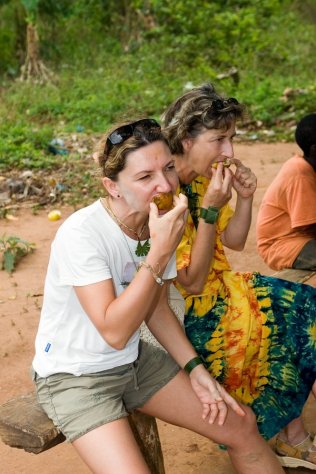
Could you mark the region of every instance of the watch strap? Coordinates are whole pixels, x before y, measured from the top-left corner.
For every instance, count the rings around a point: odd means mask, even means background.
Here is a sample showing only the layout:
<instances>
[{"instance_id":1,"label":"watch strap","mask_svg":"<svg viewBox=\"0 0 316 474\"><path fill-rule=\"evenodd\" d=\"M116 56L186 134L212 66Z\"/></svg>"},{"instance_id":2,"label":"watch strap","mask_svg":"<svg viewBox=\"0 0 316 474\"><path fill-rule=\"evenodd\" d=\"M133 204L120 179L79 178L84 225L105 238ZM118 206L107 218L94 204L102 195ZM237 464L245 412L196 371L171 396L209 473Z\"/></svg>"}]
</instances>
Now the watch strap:
<instances>
[{"instance_id":1,"label":"watch strap","mask_svg":"<svg viewBox=\"0 0 316 474\"><path fill-rule=\"evenodd\" d=\"M215 207L210 206L206 209L204 208L200 208L200 216L205 222L209 224L213 224L217 222L219 214L219 209Z\"/></svg>"},{"instance_id":2,"label":"watch strap","mask_svg":"<svg viewBox=\"0 0 316 474\"><path fill-rule=\"evenodd\" d=\"M203 363L199 356L197 356L193 358L185 364L184 369L189 375L193 369L197 366L203 364Z\"/></svg>"}]
</instances>

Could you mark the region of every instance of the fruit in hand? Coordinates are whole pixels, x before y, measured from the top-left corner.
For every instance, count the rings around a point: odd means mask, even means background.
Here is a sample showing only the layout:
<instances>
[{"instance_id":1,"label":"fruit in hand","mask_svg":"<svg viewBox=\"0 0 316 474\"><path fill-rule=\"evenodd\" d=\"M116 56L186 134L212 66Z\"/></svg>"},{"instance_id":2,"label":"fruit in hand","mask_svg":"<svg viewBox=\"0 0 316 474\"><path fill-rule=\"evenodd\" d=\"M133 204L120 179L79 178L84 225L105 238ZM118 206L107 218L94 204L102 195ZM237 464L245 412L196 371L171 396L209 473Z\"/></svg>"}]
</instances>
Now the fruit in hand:
<instances>
[{"instance_id":1,"label":"fruit in hand","mask_svg":"<svg viewBox=\"0 0 316 474\"><path fill-rule=\"evenodd\" d=\"M232 164L230 159L229 158L225 159L222 163L223 163L223 167L229 168L231 165ZM216 169L219 163L220 162L217 162L213 164L212 167Z\"/></svg>"},{"instance_id":2,"label":"fruit in hand","mask_svg":"<svg viewBox=\"0 0 316 474\"><path fill-rule=\"evenodd\" d=\"M165 210L169 211L172 208L173 204L173 196L172 192L167 192L169 193L163 193L155 195L152 200L157 206L159 210Z\"/></svg>"},{"instance_id":3,"label":"fruit in hand","mask_svg":"<svg viewBox=\"0 0 316 474\"><path fill-rule=\"evenodd\" d=\"M223 165L225 167L230 167L231 165L231 160L227 158L227 159L224 160Z\"/></svg>"}]
</instances>

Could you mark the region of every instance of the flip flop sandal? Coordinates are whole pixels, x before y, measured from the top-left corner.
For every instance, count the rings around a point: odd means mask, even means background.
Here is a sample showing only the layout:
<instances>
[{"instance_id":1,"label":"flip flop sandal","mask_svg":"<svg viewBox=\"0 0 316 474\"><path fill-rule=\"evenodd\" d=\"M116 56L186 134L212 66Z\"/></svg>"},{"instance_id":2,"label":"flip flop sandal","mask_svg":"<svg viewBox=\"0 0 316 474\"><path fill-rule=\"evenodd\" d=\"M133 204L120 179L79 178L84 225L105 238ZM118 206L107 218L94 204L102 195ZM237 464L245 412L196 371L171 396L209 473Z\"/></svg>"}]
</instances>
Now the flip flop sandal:
<instances>
[{"instance_id":1,"label":"flip flop sandal","mask_svg":"<svg viewBox=\"0 0 316 474\"><path fill-rule=\"evenodd\" d=\"M278 437L277 436L274 448L277 455L279 461L282 466L292 468L302 467L316 471L316 436L311 432L306 439L300 443L294 446L290 445ZM315 450L312 450L313 447Z\"/></svg>"}]
</instances>

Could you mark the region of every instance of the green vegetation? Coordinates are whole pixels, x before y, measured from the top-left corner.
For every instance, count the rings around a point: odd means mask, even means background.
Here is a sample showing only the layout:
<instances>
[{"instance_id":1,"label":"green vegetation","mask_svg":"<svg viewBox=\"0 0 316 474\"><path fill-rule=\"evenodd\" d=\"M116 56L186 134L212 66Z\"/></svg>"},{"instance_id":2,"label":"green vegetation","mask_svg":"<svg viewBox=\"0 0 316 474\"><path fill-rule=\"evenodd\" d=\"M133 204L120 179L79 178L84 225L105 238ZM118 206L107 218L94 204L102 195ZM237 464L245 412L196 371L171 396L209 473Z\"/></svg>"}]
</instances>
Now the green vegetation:
<instances>
[{"instance_id":1,"label":"green vegetation","mask_svg":"<svg viewBox=\"0 0 316 474\"><path fill-rule=\"evenodd\" d=\"M15 236L3 236L0 240L0 252L2 255L2 260L1 269L5 270L10 273L14 271L19 261L25 256L30 253L34 251L36 244L30 243Z\"/></svg>"},{"instance_id":2,"label":"green vegetation","mask_svg":"<svg viewBox=\"0 0 316 474\"><path fill-rule=\"evenodd\" d=\"M316 48L316 9L314 0L212 0L55 0L0 0L0 172L7 172L13 169L53 169L80 157L77 152L62 156L49 152L49 143L55 138L84 133L88 135L101 132L110 124L128 114L152 116L158 118L166 106L188 86L211 80L226 96L234 96L248 105L249 119L246 125L248 136L255 135L260 139L293 140L293 125L304 115L315 110L316 92L314 55ZM45 82L42 75L37 84L32 79L34 68L26 42L26 29L30 24L38 31L40 72L50 71L51 82ZM18 80L21 65L27 63L29 73L22 82ZM267 131L275 131L272 137Z\"/></svg>"}]
</instances>

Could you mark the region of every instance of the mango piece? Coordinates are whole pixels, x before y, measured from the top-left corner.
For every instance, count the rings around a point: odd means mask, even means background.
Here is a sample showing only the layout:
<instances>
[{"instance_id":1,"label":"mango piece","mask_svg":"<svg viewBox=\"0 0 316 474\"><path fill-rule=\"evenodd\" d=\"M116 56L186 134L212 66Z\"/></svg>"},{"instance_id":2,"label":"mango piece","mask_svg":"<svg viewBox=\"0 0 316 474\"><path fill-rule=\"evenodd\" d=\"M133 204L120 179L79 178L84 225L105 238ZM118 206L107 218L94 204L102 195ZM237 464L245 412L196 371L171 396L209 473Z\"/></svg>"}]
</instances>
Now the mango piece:
<instances>
[{"instance_id":1,"label":"mango piece","mask_svg":"<svg viewBox=\"0 0 316 474\"><path fill-rule=\"evenodd\" d=\"M223 163L223 167L227 167L227 168L231 166L231 164L232 164L230 159L226 158L228 159L226 159L221 163ZM217 162L213 164L212 167L216 169L218 166L219 162Z\"/></svg>"},{"instance_id":2,"label":"mango piece","mask_svg":"<svg viewBox=\"0 0 316 474\"><path fill-rule=\"evenodd\" d=\"M152 200L157 206L159 210L170 210L173 206L173 196L172 192L167 192L169 193L163 193L155 195Z\"/></svg>"},{"instance_id":3,"label":"mango piece","mask_svg":"<svg viewBox=\"0 0 316 474\"><path fill-rule=\"evenodd\" d=\"M224 160L223 165L225 167L230 167L231 165L231 160L227 158L228 159Z\"/></svg>"}]
</instances>

